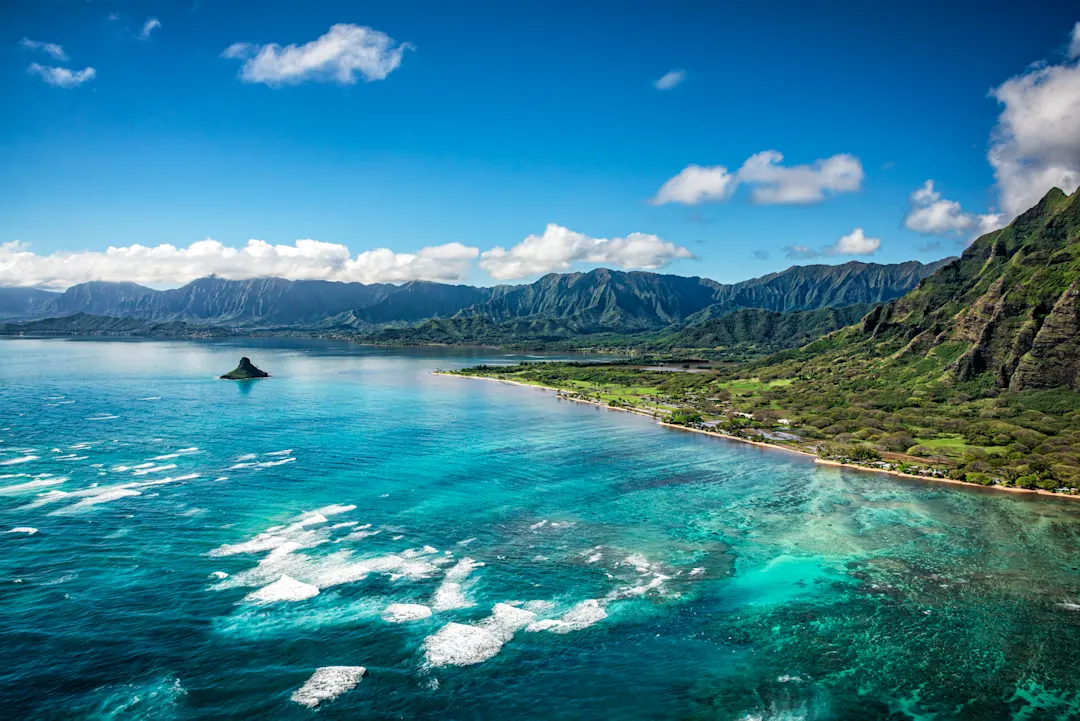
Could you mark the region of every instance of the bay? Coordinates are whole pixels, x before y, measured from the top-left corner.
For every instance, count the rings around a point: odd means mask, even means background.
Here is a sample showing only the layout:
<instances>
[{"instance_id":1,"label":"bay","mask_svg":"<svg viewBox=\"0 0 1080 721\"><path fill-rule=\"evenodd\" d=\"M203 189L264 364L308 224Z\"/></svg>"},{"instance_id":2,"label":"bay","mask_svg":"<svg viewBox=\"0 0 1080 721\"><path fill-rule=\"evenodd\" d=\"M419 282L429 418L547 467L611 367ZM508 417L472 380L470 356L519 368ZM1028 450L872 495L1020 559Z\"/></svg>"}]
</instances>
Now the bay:
<instances>
[{"instance_id":1,"label":"bay","mask_svg":"<svg viewBox=\"0 0 1080 721\"><path fill-rule=\"evenodd\" d=\"M231 339L219 342L97 341L10 339L0 342L0 635L7 661L0 669L3 714L18 718L307 718L313 711L291 697L322 666L365 666L361 682L317 706L324 718L935 718L1064 718L1080 713L1080 504L819 467L803 457L660 427L648 418L558 400L546 391L431 374L436 369L528 359L487 349L380 349L333 341ZM440 646L449 622L483 630L483 648ZM252 382L219 381L243 354L273 377ZM395 623L384 616L391 603L433 606L431 616ZM318 592L305 599L271 601L282 575Z\"/></svg>"}]
</instances>

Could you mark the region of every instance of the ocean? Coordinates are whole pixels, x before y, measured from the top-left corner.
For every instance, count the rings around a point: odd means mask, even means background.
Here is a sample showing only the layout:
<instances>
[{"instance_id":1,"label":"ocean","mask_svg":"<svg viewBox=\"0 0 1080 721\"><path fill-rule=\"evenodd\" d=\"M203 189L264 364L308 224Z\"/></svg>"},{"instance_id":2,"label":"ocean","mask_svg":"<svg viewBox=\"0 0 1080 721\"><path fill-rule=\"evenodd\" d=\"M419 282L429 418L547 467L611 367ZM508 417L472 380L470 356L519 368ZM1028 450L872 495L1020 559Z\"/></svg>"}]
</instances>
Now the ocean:
<instances>
[{"instance_id":1,"label":"ocean","mask_svg":"<svg viewBox=\"0 0 1080 721\"><path fill-rule=\"evenodd\" d=\"M548 391L432 374L433 370L540 358L480 349L384 349L319 340L116 341L19 338L0 340L0 649L0 716L11 718L254 718L625 719L1076 718L1080 711L1080 502L989 491L817 466L805 457L662 427L647 418L557 399ZM244 355L273 377L248 383L216 380Z\"/></svg>"}]
</instances>

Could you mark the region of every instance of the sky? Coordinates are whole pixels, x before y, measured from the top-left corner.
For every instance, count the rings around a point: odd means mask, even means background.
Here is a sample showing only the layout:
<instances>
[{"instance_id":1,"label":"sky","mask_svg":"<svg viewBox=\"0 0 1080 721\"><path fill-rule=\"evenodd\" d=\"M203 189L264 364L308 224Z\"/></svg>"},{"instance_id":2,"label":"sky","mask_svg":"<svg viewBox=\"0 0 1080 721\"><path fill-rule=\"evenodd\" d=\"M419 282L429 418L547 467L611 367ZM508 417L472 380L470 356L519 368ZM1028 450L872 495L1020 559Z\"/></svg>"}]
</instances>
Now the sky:
<instances>
[{"instance_id":1,"label":"sky","mask_svg":"<svg viewBox=\"0 0 1080 721\"><path fill-rule=\"evenodd\" d=\"M1069 193L1080 184L1080 9L1070 3L972 2L665 2L416 2L185 0L8 0L0 7L0 284L60 289L88 280L131 280L162 289L212 273L234 278L270 275L368 282L427 280L481 284L529 282L543 274L603 267L654 270L732 282L807 263L930 261L958 253L980 233L1002 226L1056 185Z\"/></svg>"}]
</instances>

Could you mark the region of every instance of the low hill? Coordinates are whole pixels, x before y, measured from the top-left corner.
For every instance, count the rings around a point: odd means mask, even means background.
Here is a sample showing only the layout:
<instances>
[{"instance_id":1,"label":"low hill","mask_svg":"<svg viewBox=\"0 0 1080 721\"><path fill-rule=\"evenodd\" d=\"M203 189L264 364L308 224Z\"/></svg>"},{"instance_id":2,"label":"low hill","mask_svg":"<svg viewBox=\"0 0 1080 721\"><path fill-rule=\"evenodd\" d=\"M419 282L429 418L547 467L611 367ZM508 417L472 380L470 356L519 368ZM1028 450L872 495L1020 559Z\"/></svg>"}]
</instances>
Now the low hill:
<instances>
[{"instance_id":1,"label":"low hill","mask_svg":"<svg viewBox=\"0 0 1080 721\"><path fill-rule=\"evenodd\" d=\"M175 321L167 322L160 322L129 318L117 318L80 313L75 315L18 323L0 323L0 335L21 335L120 336L143 337L212 337L230 335L231 330L209 326L194 325Z\"/></svg>"}]
</instances>

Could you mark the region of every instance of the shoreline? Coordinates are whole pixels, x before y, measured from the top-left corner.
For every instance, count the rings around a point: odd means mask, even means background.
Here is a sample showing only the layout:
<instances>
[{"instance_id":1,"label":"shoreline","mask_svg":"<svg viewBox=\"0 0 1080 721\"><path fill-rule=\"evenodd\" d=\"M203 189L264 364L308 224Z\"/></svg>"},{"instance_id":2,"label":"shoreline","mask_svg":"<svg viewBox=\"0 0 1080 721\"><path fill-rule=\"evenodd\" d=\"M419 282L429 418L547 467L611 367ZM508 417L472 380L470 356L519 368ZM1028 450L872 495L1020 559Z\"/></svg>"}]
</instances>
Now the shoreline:
<instances>
[{"instance_id":1,"label":"shoreline","mask_svg":"<svg viewBox=\"0 0 1080 721\"><path fill-rule=\"evenodd\" d=\"M667 428L696 433L756 446L770 450L786 451L811 458L815 464L872 473L876 473L927 482L942 483L992 491L1038 495L1062 499L1080 500L1080 496L1053 492L1040 489L1030 489L993 485L985 485L952 479L906 473L899 471L855 465L833 460L824 459L814 453L786 446L741 438L727 434L663 422L652 413L648 413L632 408L621 408L590 400L571 398L563 396L565 400L591 405L608 410L630 413L655 420L657 424ZM434 371L433 374L462 378L483 380L560 393L567 393L562 389L555 387L484 376L464 375L450 371Z\"/></svg>"}]
</instances>

